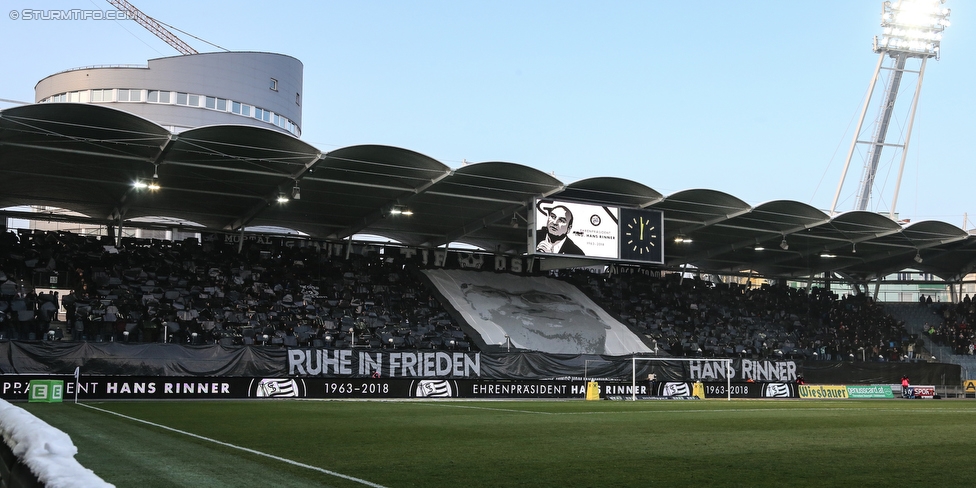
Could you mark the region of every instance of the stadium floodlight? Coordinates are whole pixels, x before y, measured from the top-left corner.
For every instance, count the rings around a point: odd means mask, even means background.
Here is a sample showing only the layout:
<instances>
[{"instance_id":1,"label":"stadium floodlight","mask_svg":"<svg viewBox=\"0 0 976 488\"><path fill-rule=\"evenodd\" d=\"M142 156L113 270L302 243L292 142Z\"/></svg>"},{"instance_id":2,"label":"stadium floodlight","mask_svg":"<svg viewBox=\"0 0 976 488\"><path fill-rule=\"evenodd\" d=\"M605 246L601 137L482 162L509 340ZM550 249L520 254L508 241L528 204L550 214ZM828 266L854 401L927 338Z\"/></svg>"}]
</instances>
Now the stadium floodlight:
<instances>
[{"instance_id":1,"label":"stadium floodlight","mask_svg":"<svg viewBox=\"0 0 976 488\"><path fill-rule=\"evenodd\" d=\"M410 216L414 213L408 208L402 205L394 205L390 211L390 215L401 215Z\"/></svg>"},{"instance_id":2,"label":"stadium floodlight","mask_svg":"<svg viewBox=\"0 0 976 488\"><path fill-rule=\"evenodd\" d=\"M864 162L864 170L856 197L854 210L867 210L884 148L901 150L901 158L889 210L889 218L895 220L898 197L927 60L931 58L940 59L943 32L950 24L949 20L950 10L943 7L945 0L892 0L883 2L882 19L882 35L874 37L873 46L874 52L880 55L851 144L829 214L834 215L847 174L858 145L864 144L869 146ZM897 98L904 75L917 75L917 81L900 144L887 141L887 135L895 110ZM884 69L890 76L886 82L883 97L874 103L879 113L874 123L873 136L869 139L862 138L862 132L875 88L879 82L885 57L891 58L891 66ZM918 61L918 69L906 67L909 59Z\"/></svg>"},{"instance_id":3,"label":"stadium floodlight","mask_svg":"<svg viewBox=\"0 0 976 488\"><path fill-rule=\"evenodd\" d=\"M874 51L878 53L884 52L903 53L917 57L932 57L939 58L940 46L944 29L950 25L949 19L950 10L942 7L944 0L897 0L883 2L882 24L883 35L874 38Z\"/></svg>"},{"instance_id":4,"label":"stadium floodlight","mask_svg":"<svg viewBox=\"0 0 976 488\"><path fill-rule=\"evenodd\" d=\"M160 190L158 171L158 165L154 165L154 170L151 181L148 183L144 183L146 188L152 191ZM141 188L138 185L137 188Z\"/></svg>"},{"instance_id":5,"label":"stadium floodlight","mask_svg":"<svg viewBox=\"0 0 976 488\"><path fill-rule=\"evenodd\" d=\"M785 237L784 236L779 246L782 250L788 250L789 248L789 246L787 242Z\"/></svg>"},{"instance_id":6,"label":"stadium floodlight","mask_svg":"<svg viewBox=\"0 0 976 488\"><path fill-rule=\"evenodd\" d=\"M279 192L278 196L276 201L280 204L286 203L290 200L289 199L284 192Z\"/></svg>"},{"instance_id":7,"label":"stadium floodlight","mask_svg":"<svg viewBox=\"0 0 976 488\"><path fill-rule=\"evenodd\" d=\"M917 250L916 256L912 259L917 263L921 264L923 260L918 251Z\"/></svg>"}]
</instances>

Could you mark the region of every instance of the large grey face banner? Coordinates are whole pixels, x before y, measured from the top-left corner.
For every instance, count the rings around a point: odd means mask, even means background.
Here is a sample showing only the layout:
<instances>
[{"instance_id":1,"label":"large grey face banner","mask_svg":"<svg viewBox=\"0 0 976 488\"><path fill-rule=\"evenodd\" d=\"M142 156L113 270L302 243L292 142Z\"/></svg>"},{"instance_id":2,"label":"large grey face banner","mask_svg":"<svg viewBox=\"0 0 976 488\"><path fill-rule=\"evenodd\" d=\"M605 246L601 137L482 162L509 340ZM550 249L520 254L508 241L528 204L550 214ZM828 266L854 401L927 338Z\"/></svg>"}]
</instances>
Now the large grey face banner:
<instances>
[{"instance_id":1,"label":"large grey face banner","mask_svg":"<svg viewBox=\"0 0 976 488\"><path fill-rule=\"evenodd\" d=\"M455 270L426 270L424 272L450 304L487 344L506 346L510 344L513 348L556 354L581 354L626 355L652 352L650 348L625 325L616 320L579 290L568 283L545 277L528 277L505 274Z\"/></svg>"}]
</instances>

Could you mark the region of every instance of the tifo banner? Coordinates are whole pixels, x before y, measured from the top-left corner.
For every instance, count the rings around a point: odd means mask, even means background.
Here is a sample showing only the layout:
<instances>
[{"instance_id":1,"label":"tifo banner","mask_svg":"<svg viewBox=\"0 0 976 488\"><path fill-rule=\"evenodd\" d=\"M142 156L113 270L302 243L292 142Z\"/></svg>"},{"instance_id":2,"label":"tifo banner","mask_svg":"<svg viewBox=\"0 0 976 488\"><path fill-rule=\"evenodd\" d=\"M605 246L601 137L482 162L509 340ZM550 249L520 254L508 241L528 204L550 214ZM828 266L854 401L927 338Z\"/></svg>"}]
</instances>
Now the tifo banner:
<instances>
[{"instance_id":1,"label":"tifo banner","mask_svg":"<svg viewBox=\"0 0 976 488\"><path fill-rule=\"evenodd\" d=\"M460 270L426 270L424 273L465 323L472 327L486 344L560 354L584 352L590 354L622 355L652 352L639 336L600 307L576 287L565 282L546 277L521 277L503 273L485 273Z\"/></svg>"},{"instance_id":2,"label":"tifo banner","mask_svg":"<svg viewBox=\"0 0 976 488\"><path fill-rule=\"evenodd\" d=\"M626 382L632 377L645 378L652 373L661 381L701 381L705 383L747 382L764 383L795 383L800 375L817 384L893 384L907 374L918 384L932 384L944 375L947 382L959 382L961 368L957 365L926 363L855 363L847 362L735 359L727 369L723 362L707 359L688 361L633 361L629 355L621 356L590 354L556 354L537 352L490 352L364 348L343 349L260 346L187 345L152 343L107 343L40 341L0 341L0 375L72 375L78 367L87 375L114 376L228 377L369 378L375 370L382 378L462 379L569 381L593 379ZM831 377L841 377L845 381L827 382L808 372L820 369L827 364L832 368Z\"/></svg>"},{"instance_id":3,"label":"tifo banner","mask_svg":"<svg viewBox=\"0 0 976 488\"><path fill-rule=\"evenodd\" d=\"M797 381L797 363L792 360L759 360L739 359L733 361L729 370L724 367L724 362L711 360L692 361L685 363L688 376L693 380L720 380L728 378L734 380L775 381Z\"/></svg>"},{"instance_id":4,"label":"tifo banner","mask_svg":"<svg viewBox=\"0 0 976 488\"><path fill-rule=\"evenodd\" d=\"M480 353L433 351L401 351L389 350L385 352L361 350L288 349L288 376L311 376L372 376L373 372L392 377L453 377L464 378L481 376Z\"/></svg>"}]
</instances>

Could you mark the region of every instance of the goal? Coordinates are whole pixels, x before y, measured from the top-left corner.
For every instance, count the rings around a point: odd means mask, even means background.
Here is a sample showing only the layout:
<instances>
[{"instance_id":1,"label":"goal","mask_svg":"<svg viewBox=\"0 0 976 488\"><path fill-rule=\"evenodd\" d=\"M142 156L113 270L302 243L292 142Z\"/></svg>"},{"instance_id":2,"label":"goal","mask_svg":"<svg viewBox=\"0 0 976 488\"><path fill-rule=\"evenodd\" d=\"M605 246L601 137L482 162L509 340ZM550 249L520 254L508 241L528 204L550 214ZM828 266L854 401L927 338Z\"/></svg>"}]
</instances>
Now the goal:
<instances>
[{"instance_id":1,"label":"goal","mask_svg":"<svg viewBox=\"0 0 976 488\"><path fill-rule=\"evenodd\" d=\"M727 399L731 401L731 377L733 376L732 369L732 359L726 358L710 358L706 359L698 358L676 358L670 357L666 358L658 357L635 357L632 357L632 365L631 369L632 375L632 382L631 386L632 400L636 400L638 362L661 362L665 363L684 362L701 362L705 361L712 362L719 362L723 364L726 372L725 376L727 384L725 390L727 394ZM641 365L643 368L647 365Z\"/></svg>"}]
</instances>

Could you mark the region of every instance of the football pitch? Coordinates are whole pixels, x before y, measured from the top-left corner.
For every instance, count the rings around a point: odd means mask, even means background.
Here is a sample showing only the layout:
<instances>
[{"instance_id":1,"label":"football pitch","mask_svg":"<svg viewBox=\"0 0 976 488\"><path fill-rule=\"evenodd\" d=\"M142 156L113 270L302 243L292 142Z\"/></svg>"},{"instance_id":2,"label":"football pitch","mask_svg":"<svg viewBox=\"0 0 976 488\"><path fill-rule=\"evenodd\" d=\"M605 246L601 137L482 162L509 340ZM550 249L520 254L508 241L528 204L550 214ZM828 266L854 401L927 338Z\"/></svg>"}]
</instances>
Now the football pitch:
<instances>
[{"instance_id":1,"label":"football pitch","mask_svg":"<svg viewBox=\"0 0 976 488\"><path fill-rule=\"evenodd\" d=\"M232 487L417 487L440 486L480 487L741 486L866 486L916 485L973 486L976 482L976 400L771 400L637 401L339 401L267 400L245 401L90 402L83 404L17 404L70 435L79 450L76 460L115 486L147 488L181 486Z\"/></svg>"}]
</instances>

